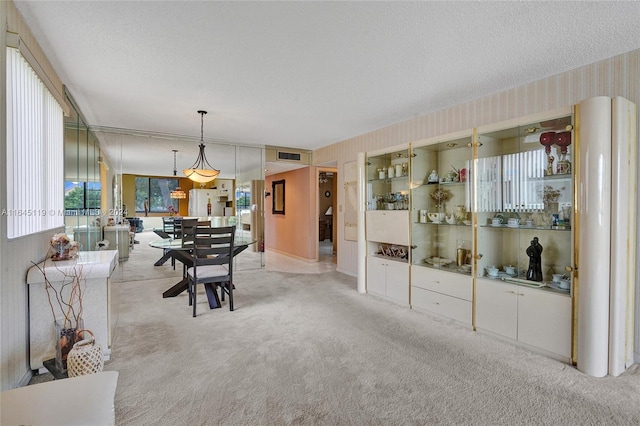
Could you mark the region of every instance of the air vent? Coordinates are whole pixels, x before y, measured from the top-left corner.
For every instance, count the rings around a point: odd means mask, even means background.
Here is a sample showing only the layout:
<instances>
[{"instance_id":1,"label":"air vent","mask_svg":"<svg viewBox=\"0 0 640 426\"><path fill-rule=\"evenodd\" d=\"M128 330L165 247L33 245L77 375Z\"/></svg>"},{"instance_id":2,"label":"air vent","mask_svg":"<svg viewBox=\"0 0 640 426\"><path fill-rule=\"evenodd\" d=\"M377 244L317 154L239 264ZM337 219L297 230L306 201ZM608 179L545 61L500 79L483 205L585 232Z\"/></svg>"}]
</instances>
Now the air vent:
<instances>
[{"instance_id":1,"label":"air vent","mask_svg":"<svg viewBox=\"0 0 640 426\"><path fill-rule=\"evenodd\" d=\"M297 163L303 165L311 165L311 151L299 150L292 148L269 146L265 146L265 160L267 163L272 162L278 162Z\"/></svg>"},{"instance_id":2,"label":"air vent","mask_svg":"<svg viewBox=\"0 0 640 426\"><path fill-rule=\"evenodd\" d=\"M301 154L297 153L284 152L278 151L278 159L281 160L301 161Z\"/></svg>"}]
</instances>

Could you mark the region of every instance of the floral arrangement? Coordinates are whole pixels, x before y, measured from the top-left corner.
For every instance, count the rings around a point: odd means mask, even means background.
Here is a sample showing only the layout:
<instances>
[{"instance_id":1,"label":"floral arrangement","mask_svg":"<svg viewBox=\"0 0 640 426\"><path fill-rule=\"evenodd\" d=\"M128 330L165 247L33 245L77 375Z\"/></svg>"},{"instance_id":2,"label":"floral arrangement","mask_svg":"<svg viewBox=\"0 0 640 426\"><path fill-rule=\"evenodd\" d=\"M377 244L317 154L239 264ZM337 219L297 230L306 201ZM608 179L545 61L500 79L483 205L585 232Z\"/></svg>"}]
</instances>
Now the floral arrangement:
<instances>
[{"instance_id":1,"label":"floral arrangement","mask_svg":"<svg viewBox=\"0 0 640 426\"><path fill-rule=\"evenodd\" d=\"M452 195L450 191L445 189L437 189L430 194L430 197L436 202L436 206L439 207L444 205L444 203L450 199Z\"/></svg>"},{"instance_id":2,"label":"floral arrangement","mask_svg":"<svg viewBox=\"0 0 640 426\"><path fill-rule=\"evenodd\" d=\"M174 205L171 205L167 207L167 209L169 212L170 216L175 216L173 215L177 214L177 210L172 206Z\"/></svg>"},{"instance_id":3,"label":"floral arrangement","mask_svg":"<svg viewBox=\"0 0 640 426\"><path fill-rule=\"evenodd\" d=\"M565 188L556 189L549 185L545 185L543 189L543 193L542 195L544 204L554 203L558 202L562 192Z\"/></svg>"},{"instance_id":4,"label":"floral arrangement","mask_svg":"<svg viewBox=\"0 0 640 426\"><path fill-rule=\"evenodd\" d=\"M52 249L50 257L54 260L65 260L73 258L77 256L79 248L79 244L75 241L71 241L67 235L63 233L59 233L52 236L50 244Z\"/></svg>"}]
</instances>

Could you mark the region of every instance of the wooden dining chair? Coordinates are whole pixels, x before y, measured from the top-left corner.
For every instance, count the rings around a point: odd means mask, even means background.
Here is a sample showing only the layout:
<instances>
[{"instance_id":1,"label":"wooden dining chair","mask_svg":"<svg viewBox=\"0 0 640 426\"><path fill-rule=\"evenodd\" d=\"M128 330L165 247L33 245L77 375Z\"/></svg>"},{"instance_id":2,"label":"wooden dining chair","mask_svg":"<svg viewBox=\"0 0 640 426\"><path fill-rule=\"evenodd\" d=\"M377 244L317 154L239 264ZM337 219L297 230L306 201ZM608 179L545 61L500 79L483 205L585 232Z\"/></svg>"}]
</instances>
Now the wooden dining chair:
<instances>
[{"instance_id":1,"label":"wooden dining chair","mask_svg":"<svg viewBox=\"0 0 640 426\"><path fill-rule=\"evenodd\" d=\"M220 287L224 297L225 292L229 297L229 310L234 311L233 298L233 248L235 232L235 225L227 227L194 227L190 232L194 232L194 247L192 255L193 266L187 269L189 300L189 305L193 306L193 317L196 317L197 293L197 284L204 284L206 289L210 307L220 306L220 301L217 294L217 287Z\"/></svg>"},{"instance_id":2,"label":"wooden dining chair","mask_svg":"<svg viewBox=\"0 0 640 426\"><path fill-rule=\"evenodd\" d=\"M199 224L197 219L182 219L180 228L179 233L179 237L181 240L182 251L190 251L194 243L194 234L191 229L195 227ZM174 270L175 268L175 261L176 259L182 263L183 263L183 277L186 277L186 271L188 267L192 266L191 260L190 256L180 256L172 258Z\"/></svg>"}]
</instances>

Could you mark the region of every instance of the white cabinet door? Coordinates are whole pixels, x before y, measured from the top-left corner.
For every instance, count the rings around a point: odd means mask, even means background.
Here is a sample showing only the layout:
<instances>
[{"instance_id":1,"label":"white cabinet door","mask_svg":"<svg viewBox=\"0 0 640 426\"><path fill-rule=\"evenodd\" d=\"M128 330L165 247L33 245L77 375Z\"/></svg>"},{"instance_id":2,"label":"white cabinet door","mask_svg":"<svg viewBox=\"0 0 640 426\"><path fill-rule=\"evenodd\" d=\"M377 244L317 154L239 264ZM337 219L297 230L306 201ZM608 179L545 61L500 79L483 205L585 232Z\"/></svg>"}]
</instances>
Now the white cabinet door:
<instances>
[{"instance_id":1,"label":"white cabinet door","mask_svg":"<svg viewBox=\"0 0 640 426\"><path fill-rule=\"evenodd\" d=\"M516 340L518 336L517 294L514 290L515 286L505 284L487 279L478 279L476 290L476 328L488 331Z\"/></svg>"},{"instance_id":2,"label":"white cabinet door","mask_svg":"<svg viewBox=\"0 0 640 426\"><path fill-rule=\"evenodd\" d=\"M386 270L386 295L387 297L405 305L409 304L409 263L388 260Z\"/></svg>"},{"instance_id":3,"label":"white cabinet door","mask_svg":"<svg viewBox=\"0 0 640 426\"><path fill-rule=\"evenodd\" d=\"M526 344L569 358L571 354L571 298L566 295L524 288L518 288L518 340Z\"/></svg>"},{"instance_id":4,"label":"white cabinet door","mask_svg":"<svg viewBox=\"0 0 640 426\"><path fill-rule=\"evenodd\" d=\"M395 244L409 246L409 212L406 210L380 210L376 211L366 211L366 239L369 241L382 242L390 244Z\"/></svg>"},{"instance_id":5,"label":"white cabinet door","mask_svg":"<svg viewBox=\"0 0 640 426\"><path fill-rule=\"evenodd\" d=\"M384 259L372 256L367 256L367 292L382 296L386 296L386 283L385 285L386 265L387 261Z\"/></svg>"}]
</instances>

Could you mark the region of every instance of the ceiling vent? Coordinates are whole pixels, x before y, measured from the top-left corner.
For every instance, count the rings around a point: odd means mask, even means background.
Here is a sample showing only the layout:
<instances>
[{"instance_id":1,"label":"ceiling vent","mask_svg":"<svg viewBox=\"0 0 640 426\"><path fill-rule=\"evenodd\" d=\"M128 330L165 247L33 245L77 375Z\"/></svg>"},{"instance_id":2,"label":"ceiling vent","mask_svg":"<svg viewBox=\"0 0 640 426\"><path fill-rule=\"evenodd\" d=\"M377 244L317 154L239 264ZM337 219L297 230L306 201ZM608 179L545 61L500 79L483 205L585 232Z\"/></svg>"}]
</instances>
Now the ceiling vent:
<instances>
[{"instance_id":1,"label":"ceiling vent","mask_svg":"<svg viewBox=\"0 0 640 426\"><path fill-rule=\"evenodd\" d=\"M267 146L265 149L265 162L280 162L295 163L305 165L311 165L311 152L309 151L279 147Z\"/></svg>"}]
</instances>

